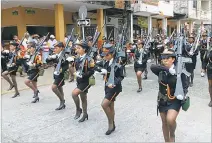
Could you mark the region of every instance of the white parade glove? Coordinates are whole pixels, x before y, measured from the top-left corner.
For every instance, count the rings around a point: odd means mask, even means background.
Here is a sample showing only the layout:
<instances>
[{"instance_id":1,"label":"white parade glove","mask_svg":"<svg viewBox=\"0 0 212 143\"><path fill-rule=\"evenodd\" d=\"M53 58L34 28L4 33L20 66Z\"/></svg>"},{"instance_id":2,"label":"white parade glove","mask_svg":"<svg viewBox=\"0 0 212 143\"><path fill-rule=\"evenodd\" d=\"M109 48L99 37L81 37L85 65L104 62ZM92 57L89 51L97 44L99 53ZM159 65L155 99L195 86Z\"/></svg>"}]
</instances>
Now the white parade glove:
<instances>
[{"instance_id":1,"label":"white parade glove","mask_svg":"<svg viewBox=\"0 0 212 143\"><path fill-rule=\"evenodd\" d=\"M25 55L24 57L25 59L29 59L30 57L30 55Z\"/></svg>"},{"instance_id":2,"label":"white parade glove","mask_svg":"<svg viewBox=\"0 0 212 143\"><path fill-rule=\"evenodd\" d=\"M147 62L150 63L151 63L151 59L148 59Z\"/></svg>"},{"instance_id":3,"label":"white parade glove","mask_svg":"<svg viewBox=\"0 0 212 143\"><path fill-rule=\"evenodd\" d=\"M193 55L193 51L192 53L190 50L189 55Z\"/></svg>"},{"instance_id":4,"label":"white parade glove","mask_svg":"<svg viewBox=\"0 0 212 143\"><path fill-rule=\"evenodd\" d=\"M82 74L81 76L79 72L77 72L75 73L76 77L81 78L82 78Z\"/></svg>"},{"instance_id":5,"label":"white parade glove","mask_svg":"<svg viewBox=\"0 0 212 143\"><path fill-rule=\"evenodd\" d=\"M183 100L183 95L178 95L175 97L179 100Z\"/></svg>"},{"instance_id":6,"label":"white parade glove","mask_svg":"<svg viewBox=\"0 0 212 143\"><path fill-rule=\"evenodd\" d=\"M56 59L57 57L57 55L51 55L50 58L52 59Z\"/></svg>"},{"instance_id":7,"label":"white parade glove","mask_svg":"<svg viewBox=\"0 0 212 143\"><path fill-rule=\"evenodd\" d=\"M138 61L138 64L142 64L142 62L140 61Z\"/></svg>"},{"instance_id":8,"label":"white parade glove","mask_svg":"<svg viewBox=\"0 0 212 143\"><path fill-rule=\"evenodd\" d=\"M74 60L74 58L72 57L68 57L66 60L69 62L73 62Z\"/></svg>"},{"instance_id":9,"label":"white parade glove","mask_svg":"<svg viewBox=\"0 0 212 143\"><path fill-rule=\"evenodd\" d=\"M9 53L9 50L5 50L2 52L6 53Z\"/></svg>"},{"instance_id":10,"label":"white parade glove","mask_svg":"<svg viewBox=\"0 0 212 143\"><path fill-rule=\"evenodd\" d=\"M107 70L105 69L101 69L101 74L103 75L107 74Z\"/></svg>"},{"instance_id":11,"label":"white parade glove","mask_svg":"<svg viewBox=\"0 0 212 143\"><path fill-rule=\"evenodd\" d=\"M169 69L169 73L172 75L176 75L176 69L175 71L174 66L173 66Z\"/></svg>"}]
</instances>

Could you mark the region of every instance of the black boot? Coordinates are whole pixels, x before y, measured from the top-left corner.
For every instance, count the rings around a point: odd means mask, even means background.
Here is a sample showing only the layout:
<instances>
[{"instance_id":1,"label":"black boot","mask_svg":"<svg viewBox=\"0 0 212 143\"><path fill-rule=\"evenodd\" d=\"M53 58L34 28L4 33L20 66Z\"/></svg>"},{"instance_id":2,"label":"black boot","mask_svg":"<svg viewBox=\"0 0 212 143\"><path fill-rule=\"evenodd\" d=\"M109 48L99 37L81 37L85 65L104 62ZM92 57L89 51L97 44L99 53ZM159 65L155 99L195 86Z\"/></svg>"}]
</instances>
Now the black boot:
<instances>
[{"instance_id":1,"label":"black boot","mask_svg":"<svg viewBox=\"0 0 212 143\"><path fill-rule=\"evenodd\" d=\"M142 88L140 88L136 91L139 92L143 91L142 90Z\"/></svg>"},{"instance_id":2,"label":"black boot","mask_svg":"<svg viewBox=\"0 0 212 143\"><path fill-rule=\"evenodd\" d=\"M74 118L75 120L79 118L81 115L82 111L81 107L80 109L76 111L76 114Z\"/></svg>"},{"instance_id":3,"label":"black boot","mask_svg":"<svg viewBox=\"0 0 212 143\"><path fill-rule=\"evenodd\" d=\"M65 104L65 100L61 100L63 101L60 101L60 106L54 110L60 110L65 109L66 105Z\"/></svg>"},{"instance_id":4,"label":"black boot","mask_svg":"<svg viewBox=\"0 0 212 143\"><path fill-rule=\"evenodd\" d=\"M19 96L21 95L19 93L15 93L14 97L13 95L12 98L17 98L15 97Z\"/></svg>"},{"instance_id":5,"label":"black boot","mask_svg":"<svg viewBox=\"0 0 212 143\"><path fill-rule=\"evenodd\" d=\"M82 117L79 121L80 122L84 122L86 118L88 121L88 114L86 113L84 113Z\"/></svg>"},{"instance_id":6,"label":"black boot","mask_svg":"<svg viewBox=\"0 0 212 143\"><path fill-rule=\"evenodd\" d=\"M31 103L34 103L39 102L39 97L37 95Z\"/></svg>"},{"instance_id":7,"label":"black boot","mask_svg":"<svg viewBox=\"0 0 212 143\"><path fill-rule=\"evenodd\" d=\"M37 91L34 92L34 94L33 98L34 98L39 95L37 94L40 93L38 89Z\"/></svg>"},{"instance_id":8,"label":"black boot","mask_svg":"<svg viewBox=\"0 0 212 143\"><path fill-rule=\"evenodd\" d=\"M115 124L113 121L113 128L110 130L109 130L104 134L109 135L114 131L115 131L115 127L116 129Z\"/></svg>"}]
</instances>

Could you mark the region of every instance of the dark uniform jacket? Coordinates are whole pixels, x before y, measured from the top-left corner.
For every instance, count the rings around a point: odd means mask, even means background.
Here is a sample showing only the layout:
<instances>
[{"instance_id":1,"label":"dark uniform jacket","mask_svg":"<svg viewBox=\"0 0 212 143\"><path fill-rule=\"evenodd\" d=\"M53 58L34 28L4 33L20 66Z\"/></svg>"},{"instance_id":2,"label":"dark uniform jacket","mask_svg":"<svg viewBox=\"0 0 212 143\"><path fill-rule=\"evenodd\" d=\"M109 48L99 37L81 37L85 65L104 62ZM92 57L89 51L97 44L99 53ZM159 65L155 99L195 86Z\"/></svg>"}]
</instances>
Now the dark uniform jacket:
<instances>
[{"instance_id":1,"label":"dark uniform jacket","mask_svg":"<svg viewBox=\"0 0 212 143\"><path fill-rule=\"evenodd\" d=\"M114 85L117 85L114 87L117 92L121 92L122 90L122 86L121 82L124 78L123 71L123 66L118 64L117 63L114 69L115 69L114 72L115 70L114 79ZM95 68L96 71L101 72L101 69L106 69L107 71L107 75L105 75L105 90L110 90L106 85L107 81L108 82L110 76L111 68L111 64L109 67L109 61L105 62L106 61L102 61L98 63L96 63Z\"/></svg>"},{"instance_id":2,"label":"dark uniform jacket","mask_svg":"<svg viewBox=\"0 0 212 143\"><path fill-rule=\"evenodd\" d=\"M60 78L60 79L64 78L64 74L67 70L69 67L69 63L65 58L65 56L61 63L60 74L59 75L55 75L54 73L54 79ZM51 59L47 58L46 61L47 63L51 62L55 63L54 64L55 69L59 61L59 57L55 58L57 59Z\"/></svg>"},{"instance_id":3,"label":"dark uniform jacket","mask_svg":"<svg viewBox=\"0 0 212 143\"><path fill-rule=\"evenodd\" d=\"M156 65L152 65L151 68L152 72L156 75L158 76L159 87L159 91L162 95L167 96L168 96L169 93L172 96L174 96L176 85L177 77L176 75L172 75L169 73L169 69L164 66ZM184 90L184 94L187 94L188 90L188 79L187 79L185 74L183 74L181 75L183 90Z\"/></svg>"},{"instance_id":4,"label":"dark uniform jacket","mask_svg":"<svg viewBox=\"0 0 212 143\"><path fill-rule=\"evenodd\" d=\"M82 78L77 77L77 83L89 83L89 79L91 75L92 76L94 73L94 63L93 59L86 55L84 56L86 57L80 58L82 57L77 57L75 60L75 67L77 72L81 72L82 74ZM82 65L82 64L84 60L84 65Z\"/></svg>"},{"instance_id":5,"label":"dark uniform jacket","mask_svg":"<svg viewBox=\"0 0 212 143\"><path fill-rule=\"evenodd\" d=\"M147 63L148 57L147 52L145 50L145 48L142 53L143 53L142 56L142 64L139 64L138 62L140 57L140 53L141 54L139 49L136 49L135 52L135 61L134 66L135 68L144 67L145 68Z\"/></svg>"}]
</instances>

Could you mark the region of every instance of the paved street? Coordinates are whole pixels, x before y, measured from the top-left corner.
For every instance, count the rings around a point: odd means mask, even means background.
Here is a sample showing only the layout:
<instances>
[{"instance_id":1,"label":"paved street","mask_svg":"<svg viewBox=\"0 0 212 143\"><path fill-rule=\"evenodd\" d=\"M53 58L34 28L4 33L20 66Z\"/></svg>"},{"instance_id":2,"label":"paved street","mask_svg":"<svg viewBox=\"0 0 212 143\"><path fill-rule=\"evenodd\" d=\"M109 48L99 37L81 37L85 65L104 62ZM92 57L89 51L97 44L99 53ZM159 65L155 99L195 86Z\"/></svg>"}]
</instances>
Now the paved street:
<instances>
[{"instance_id":1,"label":"paved street","mask_svg":"<svg viewBox=\"0 0 212 143\"><path fill-rule=\"evenodd\" d=\"M5 92L9 85L2 79L2 101L2 142L159 142L157 141L163 142L163 140L160 117L156 115L156 100L158 88L157 78L149 69L148 80L143 81L143 90L141 93L137 93L137 83L134 72L133 67L131 66L126 69L128 74L123 83L123 92L117 97L117 101L115 102L116 120L116 131L109 136L104 134L107 130L107 121L106 116L101 107L101 102L104 96L103 87L104 89L103 81L100 75L96 76L97 84L89 90L88 97L88 108L89 120L81 123L73 119L75 112L75 106L71 96L71 92L75 87L75 83L70 83L66 82L64 88L66 103L66 109L61 111L55 111L54 109L59 106L59 101L51 90L52 76L52 69L48 69L43 78L39 77L39 85L44 85L39 87L40 92L40 102L35 104L30 103L32 100L33 92L25 87L23 83L24 78L18 78L19 88L22 89L20 97L13 99L10 97L15 93L9 92ZM191 104L190 108L187 112L181 111L177 119L176 142L211 142L211 110L208 106L209 99L207 83L207 77L201 78L199 68L200 63L198 63L195 75L194 86L188 90L191 98Z\"/></svg>"}]
</instances>

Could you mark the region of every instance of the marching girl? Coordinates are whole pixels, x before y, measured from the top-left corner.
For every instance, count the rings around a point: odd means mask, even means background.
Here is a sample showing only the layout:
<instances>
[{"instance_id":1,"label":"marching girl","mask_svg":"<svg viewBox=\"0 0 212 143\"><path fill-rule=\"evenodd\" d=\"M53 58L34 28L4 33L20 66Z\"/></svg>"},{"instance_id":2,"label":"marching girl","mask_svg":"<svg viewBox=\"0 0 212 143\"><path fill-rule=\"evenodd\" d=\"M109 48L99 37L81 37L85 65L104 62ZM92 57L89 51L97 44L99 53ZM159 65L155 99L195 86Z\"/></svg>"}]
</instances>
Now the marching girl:
<instances>
[{"instance_id":1,"label":"marching girl","mask_svg":"<svg viewBox=\"0 0 212 143\"><path fill-rule=\"evenodd\" d=\"M39 76L39 69L42 65L42 60L41 55L40 55L34 52L36 52L36 44L37 43L33 42L29 44L29 47L30 55L24 55L26 56L24 57L29 59L29 62L27 62L28 66L28 70L27 75L28 73L28 77L25 81L25 84L30 88L33 90L34 94L33 98L35 99L30 103L36 103L38 101L39 103L39 99L38 95L39 91L37 87L37 80Z\"/></svg>"},{"instance_id":2,"label":"marching girl","mask_svg":"<svg viewBox=\"0 0 212 143\"><path fill-rule=\"evenodd\" d=\"M18 69L18 65L19 67L21 63L19 60L20 54L17 49L18 47L18 43L17 43L13 41L11 41L10 44L10 52L8 54L9 58L9 62L7 66L7 70L2 73L2 77L10 84L10 86L8 90L13 90L11 89L15 88L15 95L11 97L14 98L18 96L20 96L20 94L18 90L16 78L16 73ZM9 74L11 78L11 81L8 76Z\"/></svg>"},{"instance_id":3,"label":"marching girl","mask_svg":"<svg viewBox=\"0 0 212 143\"><path fill-rule=\"evenodd\" d=\"M139 88L138 88L137 92L141 92L142 90L142 74L145 70L147 68L147 64L148 56L144 48L143 47L143 43L140 41L139 43L138 41L137 48L135 51L135 57L134 68L136 75Z\"/></svg>"},{"instance_id":4,"label":"marching girl","mask_svg":"<svg viewBox=\"0 0 212 143\"><path fill-rule=\"evenodd\" d=\"M195 45L194 41L195 39L193 35L191 35L190 34L189 39L187 44L183 46L183 51L182 51L184 56L188 57L192 59L192 63L185 63L186 70L190 73L191 73L191 76L189 78L189 86L192 87L193 85L194 74L194 70L196 67L197 57L199 50L199 48L195 49L193 48L195 47L194 43Z\"/></svg>"},{"instance_id":5,"label":"marching girl","mask_svg":"<svg viewBox=\"0 0 212 143\"><path fill-rule=\"evenodd\" d=\"M207 54L207 55L203 61L203 68L207 73L209 87L210 101L208 105L210 107L212 107L212 37L210 38L210 42L209 44L210 48Z\"/></svg>"},{"instance_id":6,"label":"marching girl","mask_svg":"<svg viewBox=\"0 0 212 143\"><path fill-rule=\"evenodd\" d=\"M54 110L60 110L65 109L66 106L65 103L63 88L64 83L65 85L64 79L65 81L64 76L65 72L67 71L69 67L69 62L64 58L66 57L64 57L61 62L61 65L59 73L55 73L55 71L53 75L54 79L54 82L52 86L52 91L56 94L60 101L60 103L59 107ZM54 46L54 54L48 57L46 60L47 63L52 62L55 64L55 69L58 63L59 63L59 59L61 54L64 49L64 45L63 43L58 41Z\"/></svg>"},{"instance_id":7,"label":"marching girl","mask_svg":"<svg viewBox=\"0 0 212 143\"><path fill-rule=\"evenodd\" d=\"M7 70L7 64L9 59L8 58L9 54L9 50L5 49L1 44L1 74L5 71Z\"/></svg>"},{"instance_id":8,"label":"marching girl","mask_svg":"<svg viewBox=\"0 0 212 143\"><path fill-rule=\"evenodd\" d=\"M94 73L94 60L87 55L87 53L89 49L88 43L86 41L82 41L80 42L75 44L76 52L78 55L79 56L75 59L76 77L77 86L72 92L72 97L76 106L76 114L74 118L75 120L79 118L80 118L82 111L83 113L83 115L79 122L84 122L86 118L88 121L87 104L87 96L88 90L90 87L89 83L89 79ZM73 61L75 60L71 57L69 57L68 61ZM82 108L81 110L80 105L79 94L82 104Z\"/></svg>"},{"instance_id":9,"label":"marching girl","mask_svg":"<svg viewBox=\"0 0 212 143\"><path fill-rule=\"evenodd\" d=\"M176 119L179 113L182 104L180 99L179 101L174 95L176 86L177 78L175 68L175 64L176 56L173 49L166 49L161 55L163 66L161 65L153 65L152 64L151 69L154 74L158 76L159 87L158 98L158 104L157 111L159 110L162 122L162 126L163 134L165 142L175 142L175 137L176 123ZM187 94L188 90L188 82L186 77L184 74L181 76L184 94Z\"/></svg>"},{"instance_id":10,"label":"marching girl","mask_svg":"<svg viewBox=\"0 0 212 143\"><path fill-rule=\"evenodd\" d=\"M115 125L115 115L114 102L116 98L122 90L122 86L121 82L124 78L123 71L123 67L119 64L117 64L117 62L115 48L113 48L112 44L106 44L103 46L103 50L101 56L103 56L106 61L105 65L103 60L102 62L96 63L95 68L95 70L99 72L103 75L105 75L105 96L103 100L101 105L107 117L108 121L108 129L105 134L108 135L109 135L114 131L115 131L116 126ZM113 79L114 83L109 83L111 79L112 81ZM112 74L115 76L112 76L111 72L115 72Z\"/></svg>"}]
</instances>

